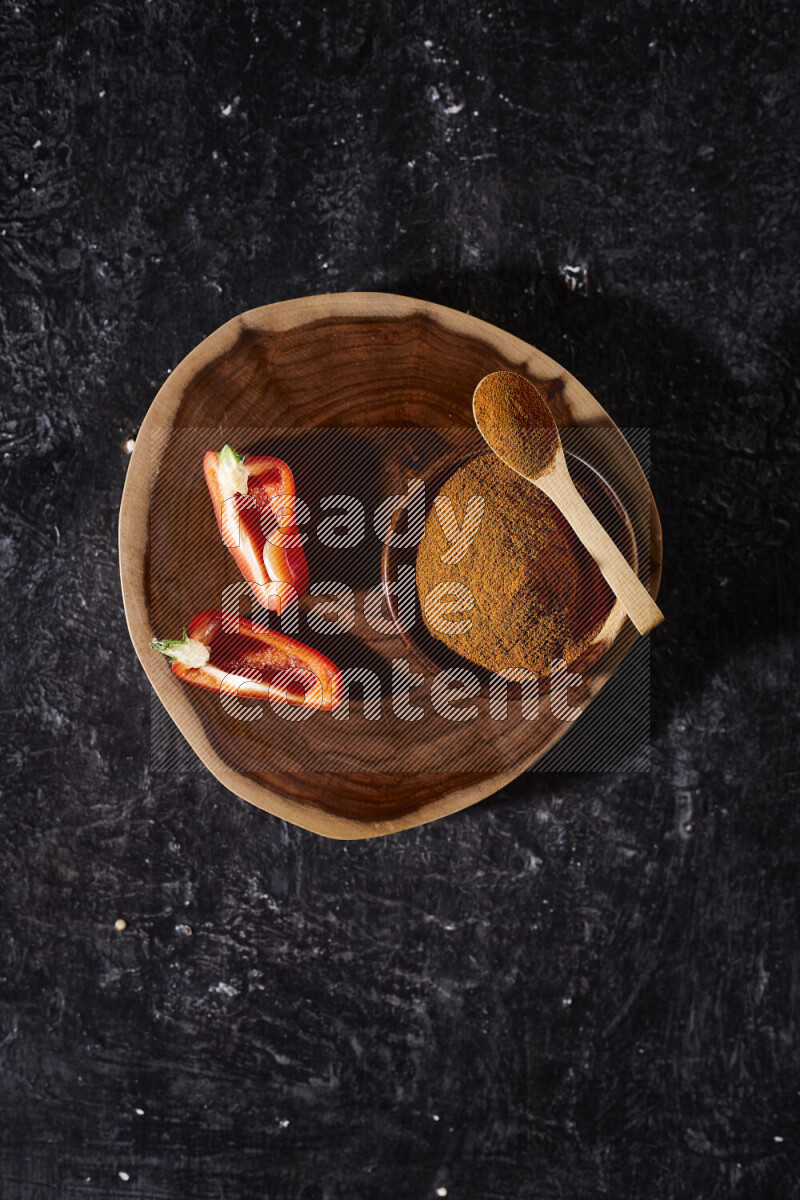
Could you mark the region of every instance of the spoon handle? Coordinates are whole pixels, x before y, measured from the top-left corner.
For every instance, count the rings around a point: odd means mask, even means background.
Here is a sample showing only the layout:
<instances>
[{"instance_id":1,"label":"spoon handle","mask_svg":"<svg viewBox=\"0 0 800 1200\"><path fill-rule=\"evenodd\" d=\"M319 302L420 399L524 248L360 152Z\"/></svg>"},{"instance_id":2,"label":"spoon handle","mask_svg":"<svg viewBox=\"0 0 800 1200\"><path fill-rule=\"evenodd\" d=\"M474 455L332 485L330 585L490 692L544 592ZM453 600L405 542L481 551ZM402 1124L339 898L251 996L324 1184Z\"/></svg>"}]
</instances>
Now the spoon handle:
<instances>
[{"instance_id":1,"label":"spoon handle","mask_svg":"<svg viewBox=\"0 0 800 1200\"><path fill-rule=\"evenodd\" d=\"M612 539L583 500L571 479L565 466L563 471L555 471L534 481L557 506L581 542L592 556L609 586L619 600L638 632L643 635L665 620L663 614L647 589L642 583Z\"/></svg>"}]
</instances>

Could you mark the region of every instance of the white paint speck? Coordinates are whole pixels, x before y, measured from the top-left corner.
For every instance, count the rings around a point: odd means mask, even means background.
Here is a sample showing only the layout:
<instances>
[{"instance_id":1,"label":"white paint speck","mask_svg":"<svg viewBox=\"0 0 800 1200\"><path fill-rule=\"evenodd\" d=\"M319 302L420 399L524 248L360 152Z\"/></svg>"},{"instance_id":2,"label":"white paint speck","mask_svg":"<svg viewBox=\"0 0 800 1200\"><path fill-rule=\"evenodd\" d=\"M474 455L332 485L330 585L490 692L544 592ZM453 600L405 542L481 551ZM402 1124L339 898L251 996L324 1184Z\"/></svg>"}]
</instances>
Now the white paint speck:
<instances>
[{"instance_id":1,"label":"white paint speck","mask_svg":"<svg viewBox=\"0 0 800 1200\"><path fill-rule=\"evenodd\" d=\"M432 1119L437 1122L440 1121L440 1116L437 1114L432 1114Z\"/></svg>"},{"instance_id":2,"label":"white paint speck","mask_svg":"<svg viewBox=\"0 0 800 1200\"><path fill-rule=\"evenodd\" d=\"M39 148L42 144L41 139L37 139L33 144L33 149L35 149Z\"/></svg>"},{"instance_id":3,"label":"white paint speck","mask_svg":"<svg viewBox=\"0 0 800 1200\"><path fill-rule=\"evenodd\" d=\"M221 980L220 982L209 987L209 991L231 997L238 995L238 989L232 985Z\"/></svg>"},{"instance_id":4,"label":"white paint speck","mask_svg":"<svg viewBox=\"0 0 800 1200\"><path fill-rule=\"evenodd\" d=\"M123 932L127 927L127 921L122 918L115 919L114 928L119 932Z\"/></svg>"},{"instance_id":5,"label":"white paint speck","mask_svg":"<svg viewBox=\"0 0 800 1200\"><path fill-rule=\"evenodd\" d=\"M571 1006L573 1002L571 997L564 997L562 1000L562 1007L566 1008Z\"/></svg>"},{"instance_id":6,"label":"white paint speck","mask_svg":"<svg viewBox=\"0 0 800 1200\"><path fill-rule=\"evenodd\" d=\"M135 446L135 439L131 437L126 440L125 445L125 451L128 455L132 454L133 450Z\"/></svg>"},{"instance_id":7,"label":"white paint speck","mask_svg":"<svg viewBox=\"0 0 800 1200\"><path fill-rule=\"evenodd\" d=\"M98 93L99 98L104 98L106 94L105 90L100 90Z\"/></svg>"},{"instance_id":8,"label":"white paint speck","mask_svg":"<svg viewBox=\"0 0 800 1200\"><path fill-rule=\"evenodd\" d=\"M222 115L226 117L231 115L233 111L240 103L240 98L237 94L232 101L225 105L221 105L220 107Z\"/></svg>"},{"instance_id":9,"label":"white paint speck","mask_svg":"<svg viewBox=\"0 0 800 1200\"><path fill-rule=\"evenodd\" d=\"M445 1187L438 1187L436 1190L436 1195L439 1197L446 1197L448 1193L448 1189Z\"/></svg>"},{"instance_id":10,"label":"white paint speck","mask_svg":"<svg viewBox=\"0 0 800 1200\"><path fill-rule=\"evenodd\" d=\"M139 1116L145 1115L144 1114L144 1110L141 1108L136 1107L138 1108L135 1108L135 1114Z\"/></svg>"},{"instance_id":11,"label":"white paint speck","mask_svg":"<svg viewBox=\"0 0 800 1200\"><path fill-rule=\"evenodd\" d=\"M187 924L180 924L176 926L176 931L181 933L187 936L191 936L193 931L191 927Z\"/></svg>"},{"instance_id":12,"label":"white paint speck","mask_svg":"<svg viewBox=\"0 0 800 1200\"><path fill-rule=\"evenodd\" d=\"M278 1119L278 1123L279 1127L283 1129L287 1128L290 1124L290 1119Z\"/></svg>"},{"instance_id":13,"label":"white paint speck","mask_svg":"<svg viewBox=\"0 0 800 1200\"><path fill-rule=\"evenodd\" d=\"M584 293L587 289L588 272L585 264L562 264L558 269L559 275L570 291L574 292L579 291Z\"/></svg>"},{"instance_id":14,"label":"white paint speck","mask_svg":"<svg viewBox=\"0 0 800 1200\"><path fill-rule=\"evenodd\" d=\"M430 49L432 48L433 44L432 40L428 39L427 38L424 42L424 44L425 48Z\"/></svg>"},{"instance_id":15,"label":"white paint speck","mask_svg":"<svg viewBox=\"0 0 800 1200\"><path fill-rule=\"evenodd\" d=\"M783 1143L785 1139L781 1136L777 1135L775 1135L773 1139L775 1143Z\"/></svg>"},{"instance_id":16,"label":"white paint speck","mask_svg":"<svg viewBox=\"0 0 800 1200\"><path fill-rule=\"evenodd\" d=\"M446 106L444 110L447 114L451 115L455 115L461 112L465 106L463 102L459 104L453 104Z\"/></svg>"},{"instance_id":17,"label":"white paint speck","mask_svg":"<svg viewBox=\"0 0 800 1200\"><path fill-rule=\"evenodd\" d=\"M693 798L691 790L682 789L676 792L675 801L675 831L681 840L686 840L692 832Z\"/></svg>"},{"instance_id":18,"label":"white paint speck","mask_svg":"<svg viewBox=\"0 0 800 1200\"><path fill-rule=\"evenodd\" d=\"M128 1181L130 1177L128 1173L124 1171L118 1171L118 1175L121 1181Z\"/></svg>"}]
</instances>

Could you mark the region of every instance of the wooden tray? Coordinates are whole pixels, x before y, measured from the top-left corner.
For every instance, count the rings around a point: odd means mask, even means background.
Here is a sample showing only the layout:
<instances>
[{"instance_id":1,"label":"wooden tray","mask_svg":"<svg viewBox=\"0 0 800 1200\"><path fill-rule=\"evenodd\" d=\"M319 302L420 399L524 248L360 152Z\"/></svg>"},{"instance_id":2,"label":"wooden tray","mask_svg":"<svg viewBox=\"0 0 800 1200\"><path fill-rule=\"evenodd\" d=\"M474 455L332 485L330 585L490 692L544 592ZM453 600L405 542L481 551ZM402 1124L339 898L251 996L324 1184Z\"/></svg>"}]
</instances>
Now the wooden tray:
<instances>
[{"instance_id":1,"label":"wooden tray","mask_svg":"<svg viewBox=\"0 0 800 1200\"><path fill-rule=\"evenodd\" d=\"M383 293L345 293L287 301L246 312L219 328L180 363L157 394L138 433L120 508L120 567L126 616L133 645L162 703L203 763L231 792L282 818L331 838L376 837L452 814L494 792L536 762L571 727L544 711L535 722L523 719L519 701L510 699L506 721L490 720L482 694L476 720L444 721L428 704L431 674L395 630L378 634L363 620L363 596L381 583L381 543L358 555L309 542L307 549L312 581L340 580L352 587L356 597L356 624L349 634L299 634L342 665L359 662L375 672L383 686L379 719L368 719L362 699L352 695L346 722L327 712L289 723L267 708L257 720L241 721L223 711L216 696L178 682L166 662L148 648L152 636L176 636L194 612L219 607L223 590L241 579L219 537L201 470L202 452L227 442L286 458L295 473L298 494L313 512L321 497L357 490L367 507L404 490L410 477L422 477L469 435L472 391L483 374L500 369L516 370L543 387L568 447L571 431L585 438L578 450L631 520L640 560L649 561L649 588L657 595L662 560L661 523L648 485L630 445L595 399L564 369L536 349L487 323L441 306ZM601 690L636 638L630 623L613 622L613 635L585 672L576 702L585 707ZM403 658L425 678L412 694L425 719L395 720L388 683L392 661ZM318 599L303 600L301 620Z\"/></svg>"}]
</instances>

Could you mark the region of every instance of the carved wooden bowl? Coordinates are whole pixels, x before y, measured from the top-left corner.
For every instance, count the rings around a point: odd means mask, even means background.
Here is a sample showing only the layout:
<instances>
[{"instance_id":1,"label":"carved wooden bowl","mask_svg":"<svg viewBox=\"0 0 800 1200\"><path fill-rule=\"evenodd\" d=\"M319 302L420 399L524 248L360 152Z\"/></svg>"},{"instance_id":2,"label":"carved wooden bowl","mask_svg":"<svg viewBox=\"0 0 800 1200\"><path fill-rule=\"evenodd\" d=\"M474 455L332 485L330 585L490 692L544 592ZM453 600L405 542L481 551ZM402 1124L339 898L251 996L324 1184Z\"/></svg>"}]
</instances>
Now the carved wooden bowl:
<instances>
[{"instance_id":1,"label":"carved wooden bowl","mask_svg":"<svg viewBox=\"0 0 800 1200\"><path fill-rule=\"evenodd\" d=\"M476 715L470 720L448 720L430 705L430 690L439 665L401 636L385 606L371 624L364 614L393 566L374 527L373 515L389 495L404 495L410 477L434 479L472 430L471 396L484 374L506 368L526 375L545 391L568 452L583 462L617 512L621 544L657 593L661 570L661 528L650 490L631 446L596 400L564 369L530 345L482 321L438 305L382 293L346 293L287 301L244 313L218 329L179 364L156 395L136 439L120 510L120 566L126 615L133 645L161 702L202 762L233 793L282 818L331 838L375 837L447 816L491 794L536 762L571 727L544 710L535 722L522 716L519 700L510 694L505 721L489 720L485 688L474 700ZM152 637L175 637L194 613L216 607L242 583L234 562L219 536L202 473L202 455L227 443L287 460L308 513L306 550L313 588L335 580L350 589L355 601L352 629L337 634L310 627L308 613L321 601L310 595L300 602L296 634L339 664L371 671L379 696L352 687L347 713L312 712L307 719L288 721L264 704L254 718L243 721L221 707L218 696L183 684L149 647ZM584 663L577 701L585 707L607 682L637 635L615 606ZM365 535L357 547L341 549L318 536L332 496L357 496L365 514ZM421 717L396 715L391 684L399 661L416 675L411 700Z\"/></svg>"}]
</instances>

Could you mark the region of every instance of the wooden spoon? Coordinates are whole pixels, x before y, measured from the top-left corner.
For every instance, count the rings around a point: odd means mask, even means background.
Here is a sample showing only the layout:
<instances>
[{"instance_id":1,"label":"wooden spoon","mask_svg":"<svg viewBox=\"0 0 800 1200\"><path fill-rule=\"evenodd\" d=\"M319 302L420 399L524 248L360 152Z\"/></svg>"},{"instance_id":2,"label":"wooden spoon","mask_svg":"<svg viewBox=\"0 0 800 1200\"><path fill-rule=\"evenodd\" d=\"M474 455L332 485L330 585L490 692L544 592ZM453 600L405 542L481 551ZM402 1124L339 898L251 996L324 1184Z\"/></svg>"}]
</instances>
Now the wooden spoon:
<instances>
[{"instance_id":1,"label":"wooden spoon","mask_svg":"<svg viewBox=\"0 0 800 1200\"><path fill-rule=\"evenodd\" d=\"M486 376L478 383L473 396L473 413L478 429L489 446L506 465L539 488L558 508L595 561L605 579L640 634L644 634L664 620L662 612L614 542L583 500L571 479L557 427L544 398L532 383L513 372L499 371Z\"/></svg>"}]
</instances>

